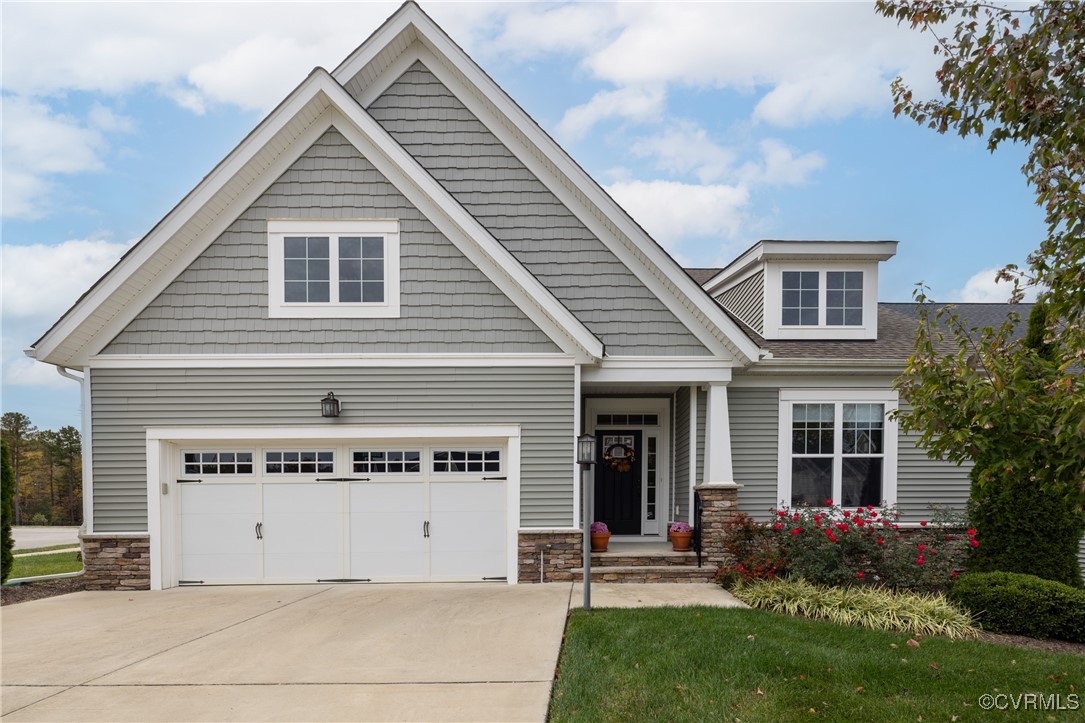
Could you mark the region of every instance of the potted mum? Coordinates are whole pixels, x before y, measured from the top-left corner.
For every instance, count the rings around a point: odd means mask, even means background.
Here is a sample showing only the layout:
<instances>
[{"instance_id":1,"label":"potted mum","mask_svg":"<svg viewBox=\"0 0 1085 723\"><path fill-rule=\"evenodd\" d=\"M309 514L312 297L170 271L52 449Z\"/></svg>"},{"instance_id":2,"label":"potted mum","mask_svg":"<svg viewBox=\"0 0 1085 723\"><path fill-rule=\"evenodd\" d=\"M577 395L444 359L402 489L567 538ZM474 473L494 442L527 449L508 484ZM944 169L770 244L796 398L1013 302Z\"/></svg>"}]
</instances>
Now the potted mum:
<instances>
[{"instance_id":1,"label":"potted mum","mask_svg":"<svg viewBox=\"0 0 1085 723\"><path fill-rule=\"evenodd\" d=\"M611 534L606 524L601 521L595 521L590 526L591 548L592 552L607 552L609 541Z\"/></svg>"},{"instance_id":2,"label":"potted mum","mask_svg":"<svg viewBox=\"0 0 1085 723\"><path fill-rule=\"evenodd\" d=\"M672 547L674 551L687 551L690 549L693 531L691 527L687 523L681 522L675 522L670 525L669 532L669 536L672 542Z\"/></svg>"}]
</instances>

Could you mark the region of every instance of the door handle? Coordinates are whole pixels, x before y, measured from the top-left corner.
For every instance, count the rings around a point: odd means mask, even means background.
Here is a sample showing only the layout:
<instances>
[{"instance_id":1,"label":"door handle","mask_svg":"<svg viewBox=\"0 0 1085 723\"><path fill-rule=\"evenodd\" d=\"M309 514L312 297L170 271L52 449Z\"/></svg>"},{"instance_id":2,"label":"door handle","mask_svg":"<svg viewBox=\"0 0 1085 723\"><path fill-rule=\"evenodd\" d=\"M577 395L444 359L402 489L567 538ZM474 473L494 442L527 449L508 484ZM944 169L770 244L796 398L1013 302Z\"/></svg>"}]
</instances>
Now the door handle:
<instances>
[{"instance_id":1,"label":"door handle","mask_svg":"<svg viewBox=\"0 0 1085 723\"><path fill-rule=\"evenodd\" d=\"M255 529L257 539L263 539L262 534L262 522L257 522Z\"/></svg>"},{"instance_id":2,"label":"door handle","mask_svg":"<svg viewBox=\"0 0 1085 723\"><path fill-rule=\"evenodd\" d=\"M424 538L428 538L430 536L429 533L429 521L424 521L423 526L423 534Z\"/></svg>"}]
</instances>

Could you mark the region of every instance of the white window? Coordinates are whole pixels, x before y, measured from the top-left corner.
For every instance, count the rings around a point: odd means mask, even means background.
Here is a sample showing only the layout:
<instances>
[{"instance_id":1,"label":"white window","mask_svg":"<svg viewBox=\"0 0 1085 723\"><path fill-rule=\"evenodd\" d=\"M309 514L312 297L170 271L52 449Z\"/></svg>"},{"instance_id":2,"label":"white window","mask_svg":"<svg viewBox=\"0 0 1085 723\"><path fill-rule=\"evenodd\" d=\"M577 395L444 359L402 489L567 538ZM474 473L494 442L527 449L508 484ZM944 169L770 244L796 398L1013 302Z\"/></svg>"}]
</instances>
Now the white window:
<instances>
[{"instance_id":1,"label":"white window","mask_svg":"<svg viewBox=\"0 0 1085 723\"><path fill-rule=\"evenodd\" d=\"M274 318L394 318L399 316L399 237L398 222L393 220L268 220L269 317Z\"/></svg>"},{"instance_id":2,"label":"white window","mask_svg":"<svg viewBox=\"0 0 1085 723\"><path fill-rule=\"evenodd\" d=\"M382 450L352 451L352 472L360 474L408 474L421 472L421 450Z\"/></svg>"},{"instance_id":3,"label":"white window","mask_svg":"<svg viewBox=\"0 0 1085 723\"><path fill-rule=\"evenodd\" d=\"M781 325L786 326L863 326L863 271L781 271Z\"/></svg>"},{"instance_id":4,"label":"white window","mask_svg":"<svg viewBox=\"0 0 1085 723\"><path fill-rule=\"evenodd\" d=\"M792 507L807 505L814 507L825 506L827 499L847 508L896 502L897 423L889 415L897 406L896 393L884 390L782 390L780 403L779 498L781 505Z\"/></svg>"},{"instance_id":5,"label":"white window","mask_svg":"<svg viewBox=\"0 0 1085 723\"><path fill-rule=\"evenodd\" d=\"M275 450L265 452L265 475L334 474L334 451L328 450Z\"/></svg>"},{"instance_id":6,"label":"white window","mask_svg":"<svg viewBox=\"0 0 1085 723\"><path fill-rule=\"evenodd\" d=\"M436 473L495 472L501 472L501 450L480 450L446 449L432 451L432 470Z\"/></svg>"},{"instance_id":7,"label":"white window","mask_svg":"<svg viewBox=\"0 0 1085 723\"><path fill-rule=\"evenodd\" d=\"M250 451L183 451L182 456L182 467L184 475L252 475L254 471L254 453Z\"/></svg>"}]
</instances>

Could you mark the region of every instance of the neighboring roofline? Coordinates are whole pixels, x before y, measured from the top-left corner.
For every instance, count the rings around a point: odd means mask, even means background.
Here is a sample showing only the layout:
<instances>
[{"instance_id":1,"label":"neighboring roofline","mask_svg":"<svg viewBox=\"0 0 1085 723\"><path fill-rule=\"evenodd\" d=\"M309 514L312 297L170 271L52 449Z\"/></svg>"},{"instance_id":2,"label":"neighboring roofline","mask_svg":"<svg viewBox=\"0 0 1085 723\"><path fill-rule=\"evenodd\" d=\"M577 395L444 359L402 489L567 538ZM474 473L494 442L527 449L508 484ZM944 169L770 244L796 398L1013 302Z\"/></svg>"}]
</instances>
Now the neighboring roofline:
<instances>
[{"instance_id":1,"label":"neighboring roofline","mask_svg":"<svg viewBox=\"0 0 1085 723\"><path fill-rule=\"evenodd\" d=\"M722 290L738 277L766 260L814 260L818 259L884 261L895 256L898 241L888 240L863 241L859 240L844 241L834 240L759 240L703 284L703 288L712 296Z\"/></svg>"},{"instance_id":2,"label":"neighboring roofline","mask_svg":"<svg viewBox=\"0 0 1085 723\"><path fill-rule=\"evenodd\" d=\"M440 61L454 67L482 103L457 95L477 116L496 115L499 124L486 126L507 146L519 145L522 152L516 155L536 176L557 182L545 184L682 322L712 353L734 357L742 364L756 361L760 355L758 347L685 272L677 262L661 247L479 66L415 2L407 2L368 39L334 70L333 76L342 84L348 83L382 52L401 33L413 26L417 41ZM439 68L426 66L448 86L453 79ZM532 145L545 160L533 158ZM688 307L679 295L689 302Z\"/></svg>"},{"instance_id":3,"label":"neighboring roofline","mask_svg":"<svg viewBox=\"0 0 1085 723\"><path fill-rule=\"evenodd\" d=\"M200 213L252 158L316 98L327 102L322 114L311 121L307 129L335 127L464 254L566 353L572 354L582 363L593 363L604 356L604 345L416 162L323 68L318 68L281 104L160 223L84 296L33 346L35 358L55 364L72 365L71 355L53 360L49 356L145 264L168 243L187 221ZM144 309L144 305L127 304L106 322L91 331L79 345L82 359L99 353L113 337L119 324L122 329ZM156 273L136 293L144 297L147 289L157 288L159 294L188 264L170 274ZM185 243L186 251L202 252L219 234L201 234ZM239 209L229 202L217 214L231 223L250 201ZM289 157L291 165L307 148L307 144L294 155L282 151L276 161ZM249 184L262 192L276 179L277 173L262 184ZM335 124L334 114L346 121L341 128ZM103 330L113 331L102 341ZM173 272L171 260L165 267Z\"/></svg>"}]
</instances>

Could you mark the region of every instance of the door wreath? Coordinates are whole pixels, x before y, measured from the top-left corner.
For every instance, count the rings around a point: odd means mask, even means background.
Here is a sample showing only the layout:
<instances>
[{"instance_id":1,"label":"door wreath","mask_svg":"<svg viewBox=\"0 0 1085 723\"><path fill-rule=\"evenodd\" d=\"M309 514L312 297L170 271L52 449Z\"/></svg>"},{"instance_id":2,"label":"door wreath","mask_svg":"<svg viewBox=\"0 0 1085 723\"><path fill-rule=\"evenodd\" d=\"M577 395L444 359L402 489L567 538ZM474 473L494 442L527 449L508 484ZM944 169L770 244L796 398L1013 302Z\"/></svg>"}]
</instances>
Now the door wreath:
<instances>
[{"instance_id":1,"label":"door wreath","mask_svg":"<svg viewBox=\"0 0 1085 723\"><path fill-rule=\"evenodd\" d=\"M631 470L632 464L635 460L634 449L623 444L614 444L607 447L604 456L604 460L608 465L612 469L619 472L627 472Z\"/></svg>"}]
</instances>

